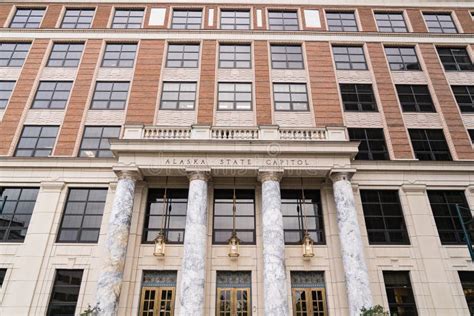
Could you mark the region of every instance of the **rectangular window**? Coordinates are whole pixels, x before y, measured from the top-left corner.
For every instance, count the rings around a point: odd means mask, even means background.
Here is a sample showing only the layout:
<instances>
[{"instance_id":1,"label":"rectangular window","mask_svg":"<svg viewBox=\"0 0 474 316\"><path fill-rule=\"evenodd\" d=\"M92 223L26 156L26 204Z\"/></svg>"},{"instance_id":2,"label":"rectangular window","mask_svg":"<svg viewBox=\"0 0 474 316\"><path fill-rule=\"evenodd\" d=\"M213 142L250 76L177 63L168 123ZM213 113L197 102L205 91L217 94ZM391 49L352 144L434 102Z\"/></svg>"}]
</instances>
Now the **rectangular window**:
<instances>
[{"instance_id":1,"label":"rectangular window","mask_svg":"<svg viewBox=\"0 0 474 316\"><path fill-rule=\"evenodd\" d=\"M35 97L32 104L32 109L63 109L66 107L72 85L72 81L40 81L39 85L36 92Z\"/></svg>"},{"instance_id":2,"label":"rectangular window","mask_svg":"<svg viewBox=\"0 0 474 316\"><path fill-rule=\"evenodd\" d=\"M171 110L194 110L196 95L196 82L164 82L162 92L160 105L160 109Z\"/></svg>"},{"instance_id":3,"label":"rectangular window","mask_svg":"<svg viewBox=\"0 0 474 316\"><path fill-rule=\"evenodd\" d=\"M48 157L51 153L54 146L59 128L58 126L47 126L31 125L29 126L25 125L22 132L20 139L17 145L15 156L20 157Z\"/></svg>"},{"instance_id":4,"label":"rectangular window","mask_svg":"<svg viewBox=\"0 0 474 316\"><path fill-rule=\"evenodd\" d=\"M218 83L218 110L252 110L252 83L229 83Z\"/></svg>"},{"instance_id":5,"label":"rectangular window","mask_svg":"<svg viewBox=\"0 0 474 316\"><path fill-rule=\"evenodd\" d=\"M436 112L434 106L428 87L429 86L423 85L396 85L399 100L401 105L404 112Z\"/></svg>"},{"instance_id":6,"label":"rectangular window","mask_svg":"<svg viewBox=\"0 0 474 316\"><path fill-rule=\"evenodd\" d=\"M307 316L311 315L318 316L324 316L328 313L325 289L325 283L324 272L316 271L291 271L292 300L294 315L299 316Z\"/></svg>"},{"instance_id":7,"label":"rectangular window","mask_svg":"<svg viewBox=\"0 0 474 316\"><path fill-rule=\"evenodd\" d=\"M17 8L17 9L13 18L10 25L10 28L39 28L44 14L45 10L44 8Z\"/></svg>"},{"instance_id":8,"label":"rectangular window","mask_svg":"<svg viewBox=\"0 0 474 316\"><path fill-rule=\"evenodd\" d=\"M107 189L94 189L70 188L57 238L57 242L80 243L96 243L98 240L107 193Z\"/></svg>"},{"instance_id":9,"label":"rectangular window","mask_svg":"<svg viewBox=\"0 0 474 316\"><path fill-rule=\"evenodd\" d=\"M307 91L306 84L302 83L273 83L274 102L275 110L280 111L309 111L309 107Z\"/></svg>"},{"instance_id":10,"label":"rectangular window","mask_svg":"<svg viewBox=\"0 0 474 316\"><path fill-rule=\"evenodd\" d=\"M0 271L0 289L3 285L4 281L6 275L7 269L3 268L1 268Z\"/></svg>"},{"instance_id":11,"label":"rectangular window","mask_svg":"<svg viewBox=\"0 0 474 316\"><path fill-rule=\"evenodd\" d=\"M385 140L383 129L379 128L348 128L349 135L350 141L360 141L359 150L355 158L357 160L389 160L389 156Z\"/></svg>"},{"instance_id":12,"label":"rectangular window","mask_svg":"<svg viewBox=\"0 0 474 316\"><path fill-rule=\"evenodd\" d=\"M167 56L166 67L171 68L198 68L199 60L200 44L169 44Z\"/></svg>"},{"instance_id":13,"label":"rectangular window","mask_svg":"<svg viewBox=\"0 0 474 316\"><path fill-rule=\"evenodd\" d=\"M66 9L64 17L60 28L71 29L86 29L91 27L93 18L95 13L95 9Z\"/></svg>"},{"instance_id":14,"label":"rectangular window","mask_svg":"<svg viewBox=\"0 0 474 316\"><path fill-rule=\"evenodd\" d=\"M173 29L201 29L202 19L202 10L173 10L173 13L171 27Z\"/></svg>"},{"instance_id":15,"label":"rectangular window","mask_svg":"<svg viewBox=\"0 0 474 316\"><path fill-rule=\"evenodd\" d=\"M106 109L109 110L124 110L127 101L129 86L129 82L97 82L93 96L91 105L91 109L95 109L102 110Z\"/></svg>"},{"instance_id":16,"label":"rectangular window","mask_svg":"<svg viewBox=\"0 0 474 316\"><path fill-rule=\"evenodd\" d=\"M19 67L23 66L24 61L29 51L30 43L12 43L4 42L0 44L0 67Z\"/></svg>"},{"instance_id":17,"label":"rectangular window","mask_svg":"<svg viewBox=\"0 0 474 316\"><path fill-rule=\"evenodd\" d=\"M220 28L228 30L246 30L250 29L250 11L246 10L222 10L220 18Z\"/></svg>"},{"instance_id":18,"label":"rectangular window","mask_svg":"<svg viewBox=\"0 0 474 316\"><path fill-rule=\"evenodd\" d=\"M473 65L466 48L460 47L438 47L437 49L439 57L442 63L445 70L448 71L470 71L474 70Z\"/></svg>"},{"instance_id":19,"label":"rectangular window","mask_svg":"<svg viewBox=\"0 0 474 316\"><path fill-rule=\"evenodd\" d=\"M232 235L233 223L233 190L217 189L214 192L213 236L213 244L227 244ZM235 223L236 233L242 244L255 244L256 237L255 232L255 190L250 190L238 189L236 192L236 208Z\"/></svg>"},{"instance_id":20,"label":"rectangular window","mask_svg":"<svg viewBox=\"0 0 474 316\"><path fill-rule=\"evenodd\" d=\"M150 270L148 271L143 271L142 287L141 294L139 315L146 316L174 316L175 295L176 289L177 271L158 271Z\"/></svg>"},{"instance_id":21,"label":"rectangular window","mask_svg":"<svg viewBox=\"0 0 474 316\"><path fill-rule=\"evenodd\" d=\"M461 112L474 112L474 86L451 86L452 89L457 102Z\"/></svg>"},{"instance_id":22,"label":"rectangular window","mask_svg":"<svg viewBox=\"0 0 474 316\"><path fill-rule=\"evenodd\" d=\"M375 16L379 32L401 33L408 32L403 13L397 12L380 12L375 14Z\"/></svg>"},{"instance_id":23,"label":"rectangular window","mask_svg":"<svg viewBox=\"0 0 474 316\"><path fill-rule=\"evenodd\" d=\"M345 111L355 111L362 112L369 111L373 112L377 111L377 106L375 98L371 84L340 84L341 95Z\"/></svg>"},{"instance_id":24,"label":"rectangular window","mask_svg":"<svg viewBox=\"0 0 474 316\"><path fill-rule=\"evenodd\" d=\"M337 71L338 70L368 70L367 66L364 52L363 47L351 46L333 46L332 49Z\"/></svg>"},{"instance_id":25,"label":"rectangular window","mask_svg":"<svg viewBox=\"0 0 474 316\"><path fill-rule=\"evenodd\" d=\"M39 189L38 188L20 187L0 187L0 201L3 205L3 210L0 216L2 223L0 227L0 242L21 242L25 239L30 221L37 197Z\"/></svg>"},{"instance_id":26,"label":"rectangular window","mask_svg":"<svg viewBox=\"0 0 474 316\"><path fill-rule=\"evenodd\" d=\"M102 62L102 67L115 68L132 68L134 64L135 58L136 56L137 44L108 43L106 46Z\"/></svg>"},{"instance_id":27,"label":"rectangular window","mask_svg":"<svg viewBox=\"0 0 474 316\"><path fill-rule=\"evenodd\" d=\"M458 33L450 13L423 13L424 19L427 26L429 32L436 33Z\"/></svg>"},{"instance_id":28,"label":"rectangular window","mask_svg":"<svg viewBox=\"0 0 474 316\"><path fill-rule=\"evenodd\" d=\"M116 9L114 15L111 27L117 29L137 29L142 27L142 23L144 14L144 9Z\"/></svg>"},{"instance_id":29,"label":"rectangular window","mask_svg":"<svg viewBox=\"0 0 474 316\"><path fill-rule=\"evenodd\" d=\"M280 30L285 31L294 31L299 30L298 16L297 11L275 11L273 10L268 12L268 17L269 29L276 31Z\"/></svg>"},{"instance_id":30,"label":"rectangular window","mask_svg":"<svg viewBox=\"0 0 474 316\"><path fill-rule=\"evenodd\" d=\"M80 290L83 274L83 270L57 269L50 299L48 307L47 316L62 315L66 315L71 316L76 315L76 307Z\"/></svg>"},{"instance_id":31,"label":"rectangular window","mask_svg":"<svg viewBox=\"0 0 474 316\"><path fill-rule=\"evenodd\" d=\"M252 46L248 45L219 44L219 68L242 68L246 69L251 68L252 63L251 62L251 47Z\"/></svg>"},{"instance_id":32,"label":"rectangular window","mask_svg":"<svg viewBox=\"0 0 474 316\"><path fill-rule=\"evenodd\" d=\"M352 32L357 32L358 28L354 12L326 12L326 17L329 31Z\"/></svg>"},{"instance_id":33,"label":"rectangular window","mask_svg":"<svg viewBox=\"0 0 474 316\"><path fill-rule=\"evenodd\" d=\"M409 129L409 132L413 149L415 153L416 158L420 160L429 160L448 161L452 160L450 153L449 148L443 133L443 129Z\"/></svg>"},{"instance_id":34,"label":"rectangular window","mask_svg":"<svg viewBox=\"0 0 474 316\"><path fill-rule=\"evenodd\" d=\"M301 45L271 45L270 49L271 51L272 69L304 69L302 49Z\"/></svg>"},{"instance_id":35,"label":"rectangular window","mask_svg":"<svg viewBox=\"0 0 474 316\"><path fill-rule=\"evenodd\" d=\"M418 70L422 70L418 60L416 52L414 47L385 47L385 52L391 71L401 71Z\"/></svg>"},{"instance_id":36,"label":"rectangular window","mask_svg":"<svg viewBox=\"0 0 474 316\"><path fill-rule=\"evenodd\" d=\"M469 129L468 132L469 135L471 140L471 143L474 144L474 129Z\"/></svg>"},{"instance_id":37,"label":"rectangular window","mask_svg":"<svg viewBox=\"0 0 474 316\"><path fill-rule=\"evenodd\" d=\"M165 189L149 189L144 224L142 239L142 243L152 243L162 229L167 243L172 244L182 244L184 240L187 208L188 196L188 189L173 189L166 189L166 199L165 198Z\"/></svg>"},{"instance_id":38,"label":"rectangular window","mask_svg":"<svg viewBox=\"0 0 474 316\"><path fill-rule=\"evenodd\" d=\"M464 245L466 244L463 231L460 224L458 215L456 205L460 206L461 215L464 221L472 220L472 216L465 195L463 191L448 190L444 191L436 190L428 190L428 196L435 221L440 239L442 244L453 244ZM474 236L474 229L468 226L472 239Z\"/></svg>"},{"instance_id":39,"label":"rectangular window","mask_svg":"<svg viewBox=\"0 0 474 316\"><path fill-rule=\"evenodd\" d=\"M110 146L109 139L118 139L120 134L120 126L85 126L84 132L80 148L79 155L81 157L97 157L101 158L105 157L108 158L114 156L110 150Z\"/></svg>"},{"instance_id":40,"label":"rectangular window","mask_svg":"<svg viewBox=\"0 0 474 316\"><path fill-rule=\"evenodd\" d=\"M0 109L5 109L8 103L14 87L15 85L15 81L0 81Z\"/></svg>"},{"instance_id":41,"label":"rectangular window","mask_svg":"<svg viewBox=\"0 0 474 316\"><path fill-rule=\"evenodd\" d=\"M216 271L216 280L217 300L216 307L217 311L216 315L221 316L239 315L246 316L251 315L251 272L243 271Z\"/></svg>"},{"instance_id":42,"label":"rectangular window","mask_svg":"<svg viewBox=\"0 0 474 316\"><path fill-rule=\"evenodd\" d=\"M386 292L389 305L389 310L391 315L404 315L417 316L417 310L412 288L408 271L383 271Z\"/></svg>"},{"instance_id":43,"label":"rectangular window","mask_svg":"<svg viewBox=\"0 0 474 316\"><path fill-rule=\"evenodd\" d=\"M466 301L470 314L470 315L474 315L474 271L458 271L461 283Z\"/></svg>"},{"instance_id":44,"label":"rectangular window","mask_svg":"<svg viewBox=\"0 0 474 316\"><path fill-rule=\"evenodd\" d=\"M370 244L385 244L406 245L410 244L402 209L399 198L398 191L394 190L360 190L360 192L367 231Z\"/></svg>"},{"instance_id":45,"label":"rectangular window","mask_svg":"<svg viewBox=\"0 0 474 316\"><path fill-rule=\"evenodd\" d=\"M294 189L296 190L281 190L281 209L283 216L284 236L285 244L301 244L306 230L307 230L315 244L326 244L323 217L320 193L318 190L304 190L304 202L303 199L303 191Z\"/></svg>"},{"instance_id":46,"label":"rectangular window","mask_svg":"<svg viewBox=\"0 0 474 316\"><path fill-rule=\"evenodd\" d=\"M55 43L52 48L51 53L48 60L47 67L77 67L81 59L82 54L84 45L83 43Z\"/></svg>"}]
</instances>

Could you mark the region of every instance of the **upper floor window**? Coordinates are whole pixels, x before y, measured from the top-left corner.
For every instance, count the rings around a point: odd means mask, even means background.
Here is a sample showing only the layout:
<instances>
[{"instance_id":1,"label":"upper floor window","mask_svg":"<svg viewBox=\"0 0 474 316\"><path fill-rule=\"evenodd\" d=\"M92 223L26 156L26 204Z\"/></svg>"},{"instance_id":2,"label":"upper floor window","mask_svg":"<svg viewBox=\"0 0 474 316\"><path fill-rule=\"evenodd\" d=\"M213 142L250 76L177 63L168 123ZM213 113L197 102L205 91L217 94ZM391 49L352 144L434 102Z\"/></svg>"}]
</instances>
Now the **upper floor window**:
<instances>
[{"instance_id":1,"label":"upper floor window","mask_svg":"<svg viewBox=\"0 0 474 316\"><path fill-rule=\"evenodd\" d=\"M169 44L167 56L166 67L171 68L197 68L199 64L199 58L200 44Z\"/></svg>"},{"instance_id":2,"label":"upper floor window","mask_svg":"<svg viewBox=\"0 0 474 316\"><path fill-rule=\"evenodd\" d=\"M468 305L469 313L474 316L474 271L459 271L459 276L463 290L467 305Z\"/></svg>"},{"instance_id":3,"label":"upper floor window","mask_svg":"<svg viewBox=\"0 0 474 316\"><path fill-rule=\"evenodd\" d=\"M389 160L389 156L388 151L385 140L384 133L382 128L348 128L349 135L350 141L360 141L357 154L354 160Z\"/></svg>"},{"instance_id":4,"label":"upper floor window","mask_svg":"<svg viewBox=\"0 0 474 316\"><path fill-rule=\"evenodd\" d=\"M226 82L224 83L218 83L218 110L252 110L252 83L232 83Z\"/></svg>"},{"instance_id":5,"label":"upper floor window","mask_svg":"<svg viewBox=\"0 0 474 316\"><path fill-rule=\"evenodd\" d=\"M220 28L228 30L246 30L250 29L250 10L222 10L220 18Z\"/></svg>"},{"instance_id":6,"label":"upper floor window","mask_svg":"<svg viewBox=\"0 0 474 316\"><path fill-rule=\"evenodd\" d=\"M14 16L10 24L10 28L39 28L44 14L45 10L44 8L17 8Z\"/></svg>"},{"instance_id":7,"label":"upper floor window","mask_svg":"<svg viewBox=\"0 0 474 316\"><path fill-rule=\"evenodd\" d=\"M64 109L67 103L72 85L72 81L40 81L39 85L36 92L35 97L32 104L32 108L37 109Z\"/></svg>"},{"instance_id":8,"label":"upper floor window","mask_svg":"<svg viewBox=\"0 0 474 316\"><path fill-rule=\"evenodd\" d=\"M274 101L275 111L308 111L309 109L307 90L306 84L302 83L274 83L273 86Z\"/></svg>"},{"instance_id":9,"label":"upper floor window","mask_svg":"<svg viewBox=\"0 0 474 316\"><path fill-rule=\"evenodd\" d=\"M82 54L84 45L83 43L55 43L52 48L51 53L48 60L47 67L77 67L81 59Z\"/></svg>"},{"instance_id":10,"label":"upper floor window","mask_svg":"<svg viewBox=\"0 0 474 316\"><path fill-rule=\"evenodd\" d=\"M363 47L357 46L334 46L332 47L334 59L336 66L336 70L368 70L367 66L364 52Z\"/></svg>"},{"instance_id":11,"label":"upper floor window","mask_svg":"<svg viewBox=\"0 0 474 316\"><path fill-rule=\"evenodd\" d=\"M385 47L385 53L389 63L390 69L393 71L422 70L418 60L415 48L413 47Z\"/></svg>"},{"instance_id":12,"label":"upper floor window","mask_svg":"<svg viewBox=\"0 0 474 316\"><path fill-rule=\"evenodd\" d=\"M465 112L466 113L470 112L474 112L474 85L470 85L472 86L451 86L453 92L461 112Z\"/></svg>"},{"instance_id":13,"label":"upper floor window","mask_svg":"<svg viewBox=\"0 0 474 316\"><path fill-rule=\"evenodd\" d=\"M416 305L410 280L409 272L405 271L383 271L383 275L385 284L386 293L389 305L390 315L405 315L416 316L418 315Z\"/></svg>"},{"instance_id":14,"label":"upper floor window","mask_svg":"<svg viewBox=\"0 0 474 316\"><path fill-rule=\"evenodd\" d=\"M84 132L80 148L79 155L81 157L112 157L113 155L110 149L110 145L109 140L119 138L120 132L120 127L116 126L85 126Z\"/></svg>"},{"instance_id":15,"label":"upper floor window","mask_svg":"<svg viewBox=\"0 0 474 316\"><path fill-rule=\"evenodd\" d=\"M89 28L91 27L93 18L95 13L95 9L66 9L66 11L60 28L74 29Z\"/></svg>"},{"instance_id":16,"label":"upper floor window","mask_svg":"<svg viewBox=\"0 0 474 316\"><path fill-rule=\"evenodd\" d=\"M357 32L358 30L355 14L354 12L326 12L326 16L328 28L329 32L330 31Z\"/></svg>"},{"instance_id":17,"label":"upper floor window","mask_svg":"<svg viewBox=\"0 0 474 316\"><path fill-rule=\"evenodd\" d=\"M202 21L202 10L173 10L172 20L171 27L173 29L201 29Z\"/></svg>"},{"instance_id":18,"label":"upper floor window","mask_svg":"<svg viewBox=\"0 0 474 316\"><path fill-rule=\"evenodd\" d=\"M0 81L0 109L5 109L9 101L12 92L15 85L15 81Z\"/></svg>"},{"instance_id":19,"label":"upper floor window","mask_svg":"<svg viewBox=\"0 0 474 316\"><path fill-rule=\"evenodd\" d=\"M28 54L30 46L30 43L10 43L4 42L0 44L0 67L21 67L23 64L25 59Z\"/></svg>"},{"instance_id":20,"label":"upper floor window","mask_svg":"<svg viewBox=\"0 0 474 316\"><path fill-rule=\"evenodd\" d=\"M131 68L133 67L136 55L137 44L108 43L106 46L102 62L102 67L107 67L114 68L112 67L123 68Z\"/></svg>"},{"instance_id":21,"label":"upper floor window","mask_svg":"<svg viewBox=\"0 0 474 316\"><path fill-rule=\"evenodd\" d=\"M377 111L377 106L375 98L371 84L340 84L340 89L343 103L345 111Z\"/></svg>"},{"instance_id":22,"label":"upper floor window","mask_svg":"<svg viewBox=\"0 0 474 316\"><path fill-rule=\"evenodd\" d=\"M277 30L291 31L298 30L299 28L297 11L280 11L272 10L268 12L268 22L270 30Z\"/></svg>"},{"instance_id":23,"label":"upper floor window","mask_svg":"<svg viewBox=\"0 0 474 316\"><path fill-rule=\"evenodd\" d=\"M251 46L249 45L219 44L219 68L251 68L252 63L251 52Z\"/></svg>"},{"instance_id":24,"label":"upper floor window","mask_svg":"<svg viewBox=\"0 0 474 316\"><path fill-rule=\"evenodd\" d=\"M195 105L196 95L196 82L164 82L162 92L160 105L160 109L173 110L193 110Z\"/></svg>"},{"instance_id":25,"label":"upper floor window","mask_svg":"<svg viewBox=\"0 0 474 316\"><path fill-rule=\"evenodd\" d=\"M474 70L473 64L466 49L461 47L438 47L437 49L439 57L442 63L445 70L448 71L470 71Z\"/></svg>"},{"instance_id":26,"label":"upper floor window","mask_svg":"<svg viewBox=\"0 0 474 316\"><path fill-rule=\"evenodd\" d=\"M76 307L79 295L83 274L83 270L57 269L56 273L47 313L46 316L65 315L76 315Z\"/></svg>"},{"instance_id":27,"label":"upper floor window","mask_svg":"<svg viewBox=\"0 0 474 316\"><path fill-rule=\"evenodd\" d=\"M384 13L380 11L379 13L375 13L375 17L377 22L378 30L381 32L393 32L398 33L408 32L403 13L395 12L388 12Z\"/></svg>"},{"instance_id":28,"label":"upper floor window","mask_svg":"<svg viewBox=\"0 0 474 316\"><path fill-rule=\"evenodd\" d=\"M102 81L96 83L96 85L91 104L91 109L123 110L124 109L128 98L129 82L110 82Z\"/></svg>"},{"instance_id":29,"label":"upper floor window","mask_svg":"<svg viewBox=\"0 0 474 316\"><path fill-rule=\"evenodd\" d=\"M134 29L141 28L144 14L144 9L116 9L114 15L111 28L124 29Z\"/></svg>"},{"instance_id":30,"label":"upper floor window","mask_svg":"<svg viewBox=\"0 0 474 316\"><path fill-rule=\"evenodd\" d=\"M434 105L427 85L396 85L399 100L401 105L404 112L435 112Z\"/></svg>"},{"instance_id":31,"label":"upper floor window","mask_svg":"<svg viewBox=\"0 0 474 316\"><path fill-rule=\"evenodd\" d=\"M423 13L424 18L429 32L438 33L456 33L458 32L450 13Z\"/></svg>"},{"instance_id":32,"label":"upper floor window","mask_svg":"<svg viewBox=\"0 0 474 316\"><path fill-rule=\"evenodd\" d=\"M420 160L434 160L443 161L452 160L450 153L449 148L443 133L443 129L409 129L409 132L413 149L415 153L416 158Z\"/></svg>"},{"instance_id":33,"label":"upper floor window","mask_svg":"<svg viewBox=\"0 0 474 316\"><path fill-rule=\"evenodd\" d=\"M7 270L6 268L1 268L0 271L0 288L2 287L4 282Z\"/></svg>"},{"instance_id":34,"label":"upper floor window","mask_svg":"<svg viewBox=\"0 0 474 316\"><path fill-rule=\"evenodd\" d=\"M59 128L58 126L25 125L24 127L16 149L15 156L20 157L48 157L51 153L54 146Z\"/></svg>"},{"instance_id":35,"label":"upper floor window","mask_svg":"<svg viewBox=\"0 0 474 316\"><path fill-rule=\"evenodd\" d=\"M303 69L304 67L302 49L301 45L271 45L271 51L272 69Z\"/></svg>"}]
</instances>

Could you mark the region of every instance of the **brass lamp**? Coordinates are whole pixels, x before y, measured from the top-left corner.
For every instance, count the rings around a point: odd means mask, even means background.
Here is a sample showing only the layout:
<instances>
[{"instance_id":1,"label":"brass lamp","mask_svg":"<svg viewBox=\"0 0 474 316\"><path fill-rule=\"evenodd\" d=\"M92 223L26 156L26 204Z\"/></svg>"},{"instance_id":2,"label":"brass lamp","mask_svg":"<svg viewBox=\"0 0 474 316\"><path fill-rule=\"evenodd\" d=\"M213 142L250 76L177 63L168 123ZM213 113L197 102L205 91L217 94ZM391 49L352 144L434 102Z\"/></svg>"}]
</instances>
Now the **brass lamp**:
<instances>
[{"instance_id":1,"label":"brass lamp","mask_svg":"<svg viewBox=\"0 0 474 316\"><path fill-rule=\"evenodd\" d=\"M228 256L231 258L236 258L240 256L239 249L240 244L240 240L237 236L236 229L235 220L236 222L236 200L235 181L235 177L234 177L233 198L233 205L232 209L233 217L233 226L231 238L228 241L229 247L229 251Z\"/></svg>"},{"instance_id":2,"label":"brass lamp","mask_svg":"<svg viewBox=\"0 0 474 316\"><path fill-rule=\"evenodd\" d=\"M163 203L162 222L160 231L157 236L154 240L155 246L153 255L157 257L164 257L165 255L166 243L166 238L164 232L164 226L168 205L167 193L167 189L168 177L166 177L165 189L164 192L163 199Z\"/></svg>"},{"instance_id":3,"label":"brass lamp","mask_svg":"<svg viewBox=\"0 0 474 316\"><path fill-rule=\"evenodd\" d=\"M304 219L303 225L304 235L302 242L303 252L303 256L305 259L309 259L313 257L314 257L314 253L313 246L314 242L309 234L307 229L308 225L307 224L307 220L305 212L305 199L303 183L303 178L301 178L301 184L302 198L301 203L302 203L301 207L301 211Z\"/></svg>"}]
</instances>

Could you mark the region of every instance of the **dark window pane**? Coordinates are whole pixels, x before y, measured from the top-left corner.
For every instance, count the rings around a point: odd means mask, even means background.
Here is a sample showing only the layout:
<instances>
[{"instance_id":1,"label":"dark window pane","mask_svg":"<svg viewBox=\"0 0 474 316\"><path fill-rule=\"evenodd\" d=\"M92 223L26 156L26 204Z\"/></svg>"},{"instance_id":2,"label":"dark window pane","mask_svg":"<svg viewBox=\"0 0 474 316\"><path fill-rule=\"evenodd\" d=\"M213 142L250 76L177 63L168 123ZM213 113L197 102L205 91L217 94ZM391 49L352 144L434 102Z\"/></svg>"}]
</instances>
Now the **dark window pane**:
<instances>
[{"instance_id":1,"label":"dark window pane","mask_svg":"<svg viewBox=\"0 0 474 316\"><path fill-rule=\"evenodd\" d=\"M410 129L409 132L413 149L415 153L416 158L420 160L452 160L449 148L443 133L443 130L433 129Z\"/></svg>"},{"instance_id":2,"label":"dark window pane","mask_svg":"<svg viewBox=\"0 0 474 316\"><path fill-rule=\"evenodd\" d=\"M59 315L66 316L74 316L82 280L83 270L75 270L57 269L55 279L48 307L47 316L55 316Z\"/></svg>"}]
</instances>

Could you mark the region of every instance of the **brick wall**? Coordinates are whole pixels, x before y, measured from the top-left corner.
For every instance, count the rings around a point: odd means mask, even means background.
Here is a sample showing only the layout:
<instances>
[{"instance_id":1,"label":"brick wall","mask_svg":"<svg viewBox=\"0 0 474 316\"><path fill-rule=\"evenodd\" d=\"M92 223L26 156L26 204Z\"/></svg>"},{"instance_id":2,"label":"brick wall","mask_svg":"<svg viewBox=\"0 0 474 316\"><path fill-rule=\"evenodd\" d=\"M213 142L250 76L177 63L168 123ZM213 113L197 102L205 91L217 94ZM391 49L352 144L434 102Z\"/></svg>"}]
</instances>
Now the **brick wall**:
<instances>
[{"instance_id":1,"label":"brick wall","mask_svg":"<svg viewBox=\"0 0 474 316\"><path fill-rule=\"evenodd\" d=\"M362 31L367 32L377 32L377 28L374 15L372 14L372 10L373 9L369 8L362 7L357 9L359 17L362 27Z\"/></svg>"},{"instance_id":2,"label":"brick wall","mask_svg":"<svg viewBox=\"0 0 474 316\"><path fill-rule=\"evenodd\" d=\"M471 12L468 10L462 10L458 9L460 10L455 10L455 13L458 20L462 27L464 33L474 33L474 23L472 15L471 17Z\"/></svg>"},{"instance_id":3,"label":"brick wall","mask_svg":"<svg viewBox=\"0 0 474 316\"><path fill-rule=\"evenodd\" d=\"M269 68L268 41L255 41L254 44L255 90L256 98L256 109L257 125L265 125L272 124L272 114L271 93Z\"/></svg>"},{"instance_id":4,"label":"brick wall","mask_svg":"<svg viewBox=\"0 0 474 316\"><path fill-rule=\"evenodd\" d=\"M213 113L215 94L216 62L216 49L217 41L204 40L202 45L201 56L201 63L200 84L198 98L199 96L198 115L197 122L203 124L213 124Z\"/></svg>"},{"instance_id":5,"label":"brick wall","mask_svg":"<svg viewBox=\"0 0 474 316\"><path fill-rule=\"evenodd\" d=\"M50 4L48 6L43 19L41 26L41 28L55 28L57 23L60 18L63 6L62 4Z\"/></svg>"},{"instance_id":6,"label":"brick wall","mask_svg":"<svg viewBox=\"0 0 474 316\"><path fill-rule=\"evenodd\" d=\"M422 33L427 32L427 30L421 10L417 9L407 9L406 11L410 21L410 23L412 27L413 32L417 32Z\"/></svg>"},{"instance_id":7,"label":"brick wall","mask_svg":"<svg viewBox=\"0 0 474 316\"><path fill-rule=\"evenodd\" d=\"M109 4L103 5L102 4L97 6L95 16L93 21L92 28L107 28L108 24L108 22L112 13L112 5L107 5Z\"/></svg>"},{"instance_id":8,"label":"brick wall","mask_svg":"<svg viewBox=\"0 0 474 316\"><path fill-rule=\"evenodd\" d=\"M0 27L3 27L5 24L7 20L12 9L12 5L10 4L0 4Z\"/></svg>"}]
</instances>

